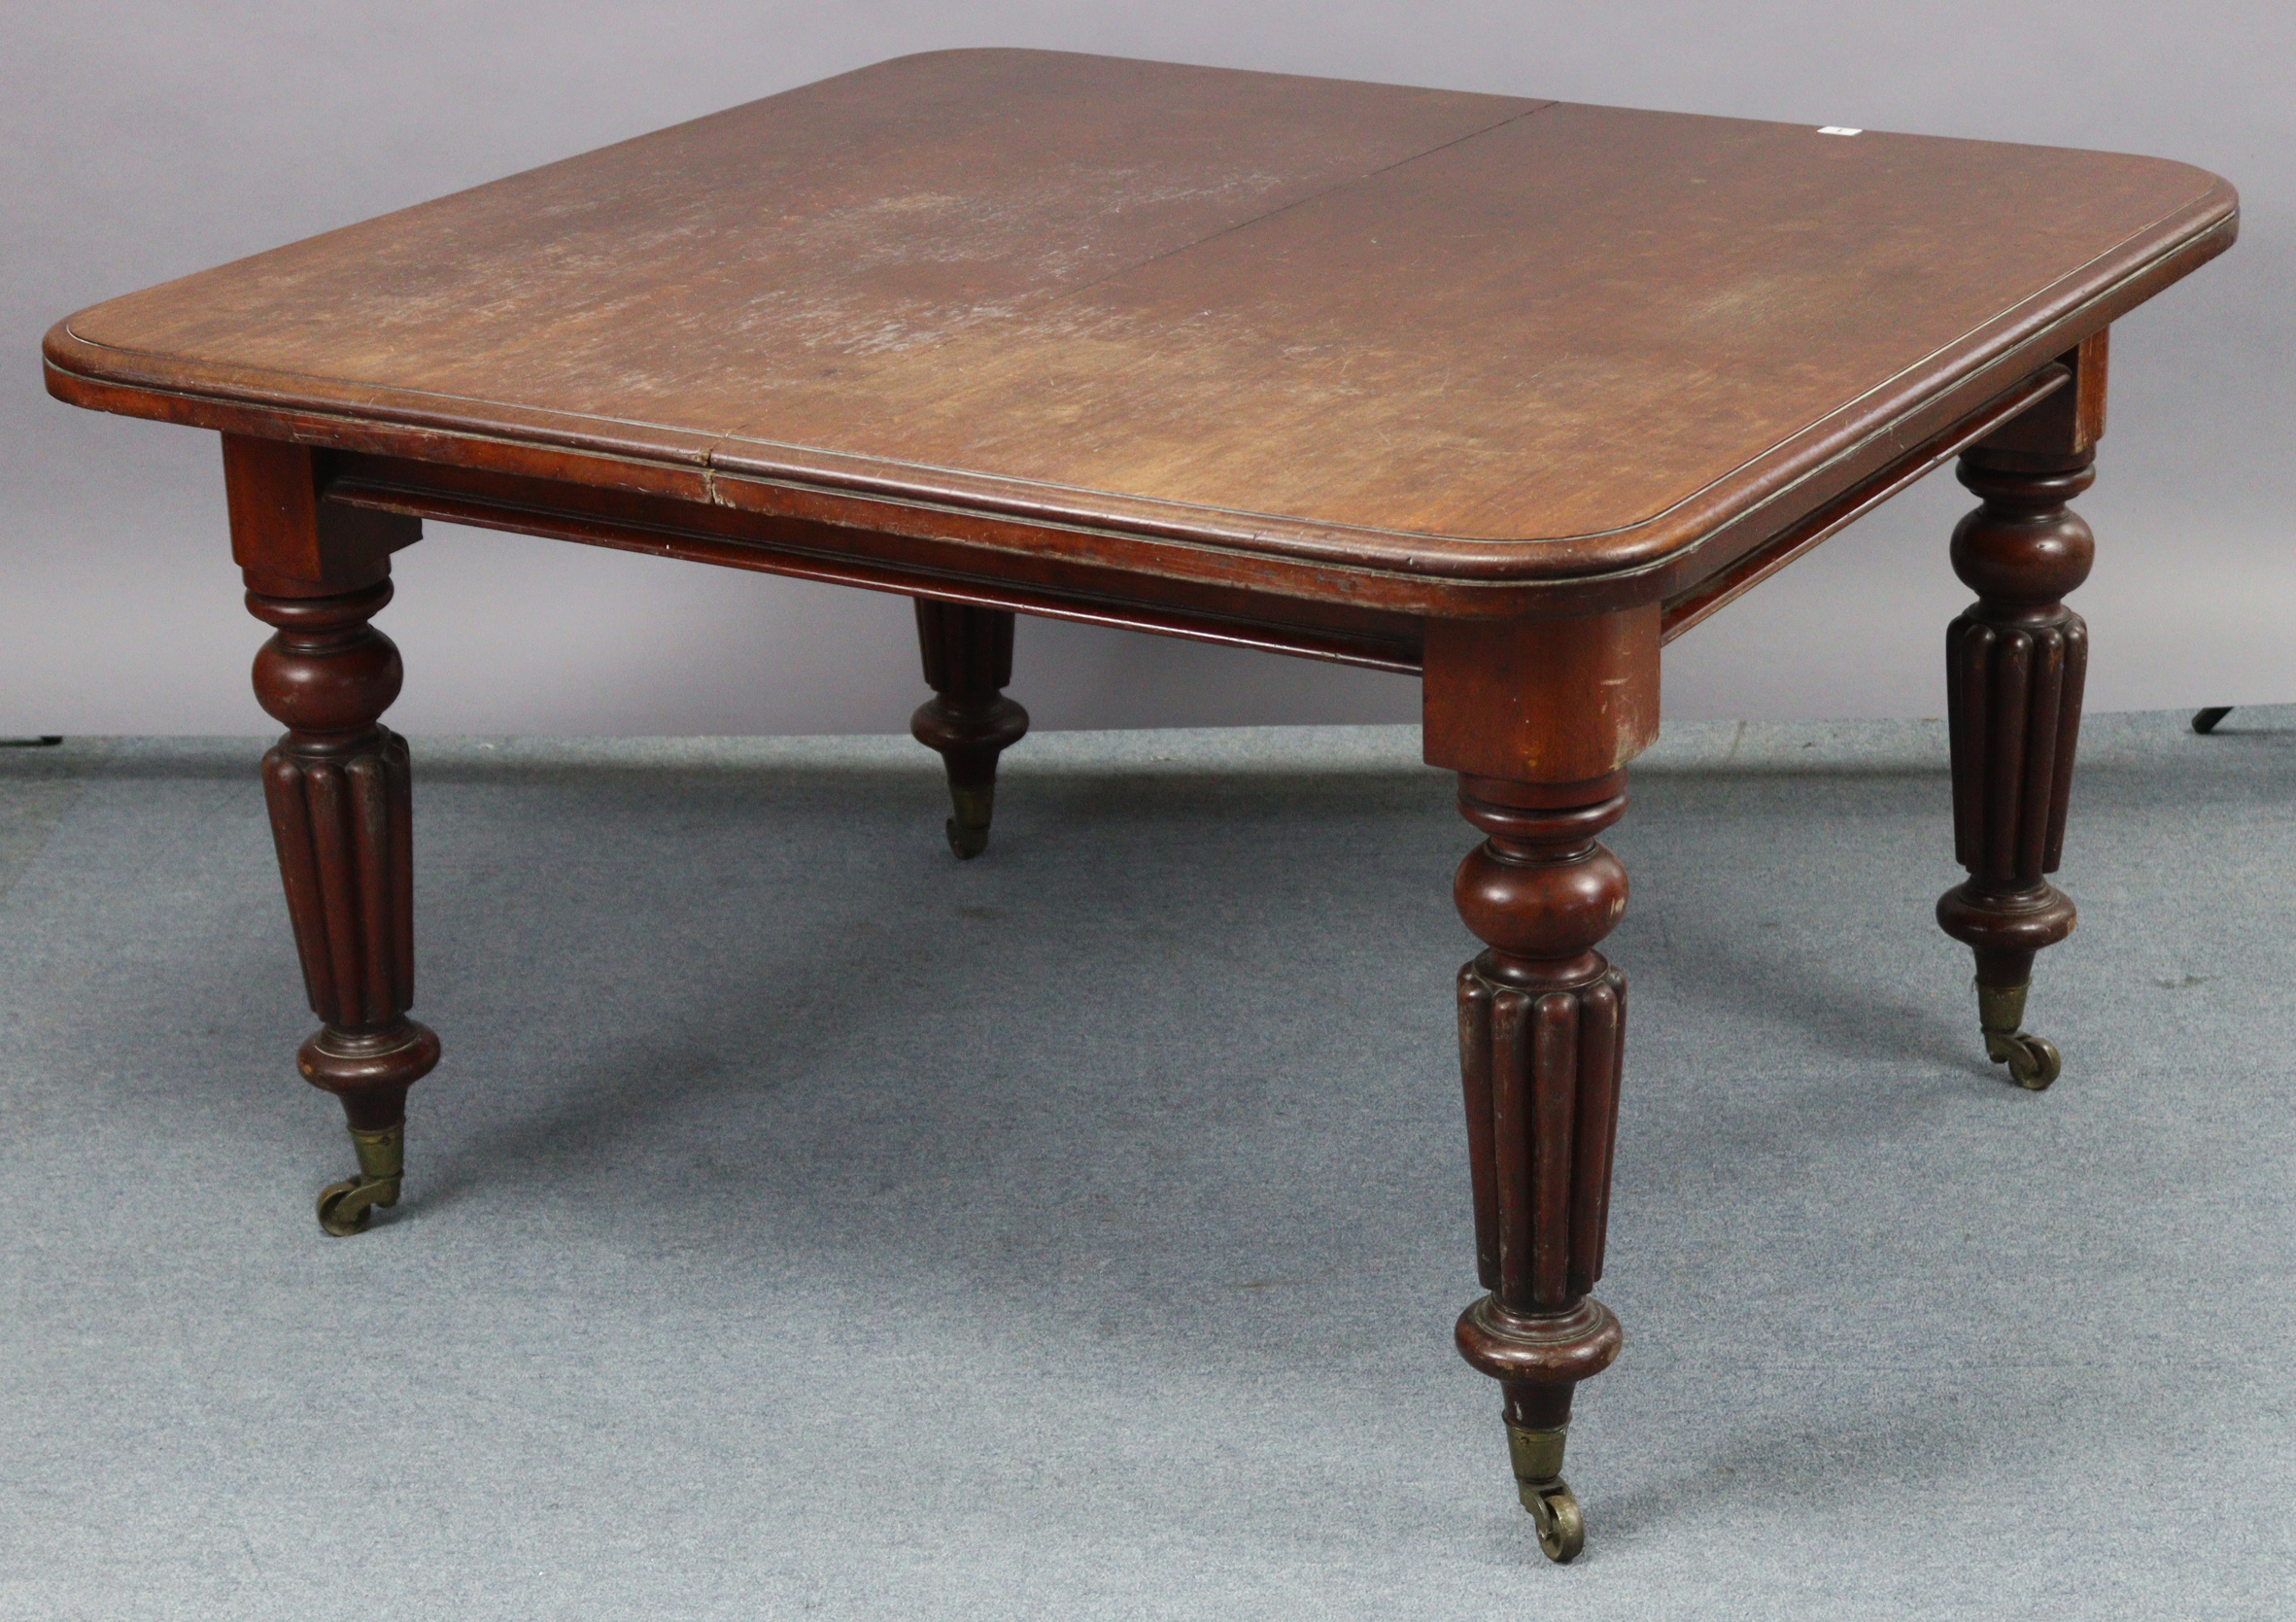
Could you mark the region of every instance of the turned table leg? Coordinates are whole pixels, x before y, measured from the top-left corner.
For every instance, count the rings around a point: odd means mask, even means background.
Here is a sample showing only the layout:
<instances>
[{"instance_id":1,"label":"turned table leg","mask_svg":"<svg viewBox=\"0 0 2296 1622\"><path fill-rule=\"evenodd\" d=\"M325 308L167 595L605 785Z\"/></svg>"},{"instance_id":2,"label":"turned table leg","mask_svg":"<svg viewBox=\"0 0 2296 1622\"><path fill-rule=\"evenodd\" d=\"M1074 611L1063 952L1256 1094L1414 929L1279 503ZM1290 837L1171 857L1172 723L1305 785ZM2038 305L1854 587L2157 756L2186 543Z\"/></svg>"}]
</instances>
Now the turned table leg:
<instances>
[{"instance_id":1,"label":"turned table leg","mask_svg":"<svg viewBox=\"0 0 2296 1622\"><path fill-rule=\"evenodd\" d=\"M315 452L291 445L225 436L224 461L235 556L244 569L249 611L275 631L254 660L253 681L259 704L288 729L261 763L265 796L308 1000L323 1024L297 1053L303 1078L341 1100L356 1152L359 1173L324 1191L317 1210L322 1228L337 1237L362 1231L375 1208L395 1205L401 1191L406 1093L439 1059L438 1038L406 1015L413 999L411 804L408 747L379 720L401 687L398 650L367 622L392 600L388 554L420 535L414 520L325 502Z\"/></svg>"},{"instance_id":2,"label":"turned table leg","mask_svg":"<svg viewBox=\"0 0 2296 1622\"><path fill-rule=\"evenodd\" d=\"M2022 1029L2036 953L2073 932L2074 904L2045 879L2059 867L2071 790L2087 654L2085 622L2061 601L2088 575L2095 550L2090 530L2065 503L2094 481L2091 451L2055 454L1979 447L1962 457L1958 477L1984 501L1956 528L1951 552L1955 571L1979 597L1947 633L1948 707L1954 789L1956 854L1970 876L1940 898L1936 916L1947 933L1974 949L1979 1020L1989 1056L2025 1088L2044 1089L2061 1074L2062 1058L2051 1041Z\"/></svg>"},{"instance_id":3,"label":"turned table leg","mask_svg":"<svg viewBox=\"0 0 2296 1622\"><path fill-rule=\"evenodd\" d=\"M1001 693L1011 677L1014 621L1012 612L921 598L915 604L925 678L937 696L913 712L912 736L943 756L955 813L945 824L949 846L961 860L979 855L987 846L999 755L1026 733L1029 722L1025 708Z\"/></svg>"},{"instance_id":4,"label":"turned table leg","mask_svg":"<svg viewBox=\"0 0 2296 1622\"><path fill-rule=\"evenodd\" d=\"M1579 1552L1585 1534L1578 1504L1560 1474L1574 1386L1608 1366L1623 1343L1617 1319L1588 1294L1601 1273L1624 1036L1625 980L1594 948L1622 916L1628 892L1626 870L1595 837L1625 811L1624 775L1592 783L1555 787L1461 776L1461 814L1490 837L1457 869L1454 893L1463 921L1490 949L1463 967L1458 980L1459 1033L1480 1278L1490 1293L1469 1307L1456 1326L1457 1346L1470 1364L1503 1384L1505 1425L1520 1496L1548 1557L1566 1562Z\"/></svg>"},{"instance_id":5,"label":"turned table leg","mask_svg":"<svg viewBox=\"0 0 2296 1622\"><path fill-rule=\"evenodd\" d=\"M1424 751L1428 763L1457 772L1459 811L1487 837L1456 869L1453 891L1462 921L1486 947L1457 976L1457 1011L1478 1270L1487 1293L1456 1320L1456 1344L1471 1366L1500 1382L1512 1470L1543 1553L1560 1563L1576 1557L1586 1536L1579 1503L1560 1473L1575 1389L1617 1358L1624 1342L1618 1319L1589 1294L1602 1274L1623 1059L1626 982L1596 949L1622 918L1628 889L1624 866L1597 839L1625 811L1626 764L1658 735L1660 613L1655 604L1607 614L1551 621L1427 622Z\"/></svg>"},{"instance_id":6,"label":"turned table leg","mask_svg":"<svg viewBox=\"0 0 2296 1622\"><path fill-rule=\"evenodd\" d=\"M363 1230L373 1208L395 1205L401 1189L406 1093L440 1057L436 1035L405 1016L413 998L411 812L408 754L404 741L379 724L379 716L399 691L402 671L394 645L366 623L392 597L388 579L356 593L309 599L248 592L250 612L278 629L255 661L255 688L264 709L290 729L262 761L266 800L310 1006L324 1024L299 1050L298 1066L308 1082L340 1097L357 1154L360 1174L322 1192L317 1212L324 1230L338 1237Z\"/></svg>"}]
</instances>

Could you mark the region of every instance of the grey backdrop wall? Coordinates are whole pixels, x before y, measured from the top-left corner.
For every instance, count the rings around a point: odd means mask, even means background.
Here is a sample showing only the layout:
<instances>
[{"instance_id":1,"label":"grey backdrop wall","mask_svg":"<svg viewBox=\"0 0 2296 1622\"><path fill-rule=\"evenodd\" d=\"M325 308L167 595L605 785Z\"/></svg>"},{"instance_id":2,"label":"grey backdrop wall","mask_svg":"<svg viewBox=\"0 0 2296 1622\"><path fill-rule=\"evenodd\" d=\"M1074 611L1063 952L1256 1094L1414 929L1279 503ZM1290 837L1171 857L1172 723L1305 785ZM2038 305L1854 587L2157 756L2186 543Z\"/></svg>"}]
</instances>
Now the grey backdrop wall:
<instances>
[{"instance_id":1,"label":"grey backdrop wall","mask_svg":"<svg viewBox=\"0 0 2296 1622\"><path fill-rule=\"evenodd\" d=\"M2218 170L2244 190L2243 243L2120 328L2102 480L2082 506L2101 535L2101 566L2077 601L2094 627L2093 707L2142 707L2286 699L2296 687L2285 627L2296 618L2296 443L2288 392L2296 257L2296 6L2048 4L1649 3L1165 0L1153 5L681 0L605 3L81 0L0 15L0 325L17 357L0 381L0 733L268 731L245 685L257 629L236 603L213 435L75 412L44 397L35 352L49 322L103 297L893 54L957 45L1012 44L1790 121L2156 153ZM410 681L392 720L406 732L775 733L900 730L921 694L906 601L437 526L398 563L399 598L382 622L406 651ZM1940 629L1965 599L1942 555L1965 493L1936 477L1669 650L1663 700L1672 718L1935 714L1941 704ZM1408 679L1024 620L1015 688L1045 727L1410 719L1418 687Z\"/></svg>"}]
</instances>

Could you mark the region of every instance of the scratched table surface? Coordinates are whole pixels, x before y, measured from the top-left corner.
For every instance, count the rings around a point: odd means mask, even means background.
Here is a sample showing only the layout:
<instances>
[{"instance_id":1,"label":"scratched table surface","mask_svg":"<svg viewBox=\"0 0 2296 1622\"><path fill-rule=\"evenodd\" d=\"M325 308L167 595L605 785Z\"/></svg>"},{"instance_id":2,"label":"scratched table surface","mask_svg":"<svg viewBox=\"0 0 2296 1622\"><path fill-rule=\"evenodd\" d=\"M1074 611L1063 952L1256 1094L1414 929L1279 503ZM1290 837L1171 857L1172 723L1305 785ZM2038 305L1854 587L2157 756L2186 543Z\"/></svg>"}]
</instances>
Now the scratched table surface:
<instances>
[{"instance_id":1,"label":"scratched table surface","mask_svg":"<svg viewBox=\"0 0 2296 1622\"><path fill-rule=\"evenodd\" d=\"M51 367L201 406L209 427L265 408L363 425L368 447L453 459L474 442L565 446L735 477L827 482L894 496L1104 523L1405 569L1595 574L1665 558L1929 401L1983 396L2049 359L2018 350L2076 309L2095 310L2234 214L2232 190L2203 170L2145 157L1610 108L1001 49L908 56L806 86L98 305L49 334Z\"/></svg>"}]
</instances>

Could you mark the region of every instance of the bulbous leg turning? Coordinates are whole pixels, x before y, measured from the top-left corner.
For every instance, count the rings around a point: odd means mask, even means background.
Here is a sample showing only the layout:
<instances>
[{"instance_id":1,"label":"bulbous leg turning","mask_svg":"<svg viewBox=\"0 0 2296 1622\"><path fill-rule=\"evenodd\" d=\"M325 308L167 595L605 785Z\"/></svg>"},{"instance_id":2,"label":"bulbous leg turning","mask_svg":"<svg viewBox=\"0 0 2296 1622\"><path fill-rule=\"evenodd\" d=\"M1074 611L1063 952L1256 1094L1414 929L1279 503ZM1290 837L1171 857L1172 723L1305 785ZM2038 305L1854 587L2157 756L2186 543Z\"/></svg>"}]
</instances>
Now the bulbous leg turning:
<instances>
[{"instance_id":1,"label":"bulbous leg turning","mask_svg":"<svg viewBox=\"0 0 2296 1622\"><path fill-rule=\"evenodd\" d=\"M1491 837L1461 864L1454 888L1462 918L1490 949L1462 969L1458 984L1461 1069L1473 1181L1479 1273L1489 1293L1460 1315L1455 1336L1464 1360L1502 1386L1504 1423L1520 1499L1549 1558L1566 1563L1584 1547L1584 1516L1561 1472L1573 1393L1616 1359L1623 1342L1617 1319L1588 1293L1601 1275L1625 1027L1625 981L1593 947L1616 925L1628 895L1625 869L1594 838L1624 811L1623 774L1593 783L1556 787L1461 777L1461 812Z\"/></svg>"},{"instance_id":2,"label":"bulbous leg turning","mask_svg":"<svg viewBox=\"0 0 2296 1622\"><path fill-rule=\"evenodd\" d=\"M911 721L912 736L943 756L954 812L945 825L949 846L958 859L970 859L985 851L993 813L996 771L1000 754L1026 734L1030 721L1024 708L1000 691L1011 681L1014 625L1011 612L919 598L916 609L925 677L937 696L916 710Z\"/></svg>"}]
</instances>

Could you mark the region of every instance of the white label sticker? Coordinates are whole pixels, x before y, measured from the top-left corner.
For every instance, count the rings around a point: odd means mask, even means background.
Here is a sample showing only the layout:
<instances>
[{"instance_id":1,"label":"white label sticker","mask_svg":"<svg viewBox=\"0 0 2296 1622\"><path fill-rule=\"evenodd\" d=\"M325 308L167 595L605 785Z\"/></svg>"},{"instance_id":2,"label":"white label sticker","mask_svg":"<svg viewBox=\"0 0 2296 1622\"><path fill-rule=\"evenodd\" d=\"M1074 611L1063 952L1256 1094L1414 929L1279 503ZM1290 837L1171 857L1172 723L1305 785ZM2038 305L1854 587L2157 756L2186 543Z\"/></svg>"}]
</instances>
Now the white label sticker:
<instances>
[{"instance_id":1,"label":"white label sticker","mask_svg":"<svg viewBox=\"0 0 2296 1622\"><path fill-rule=\"evenodd\" d=\"M1843 136L1855 136L1864 132L1861 128L1841 126L1820 126L1816 132L1823 135Z\"/></svg>"}]
</instances>

